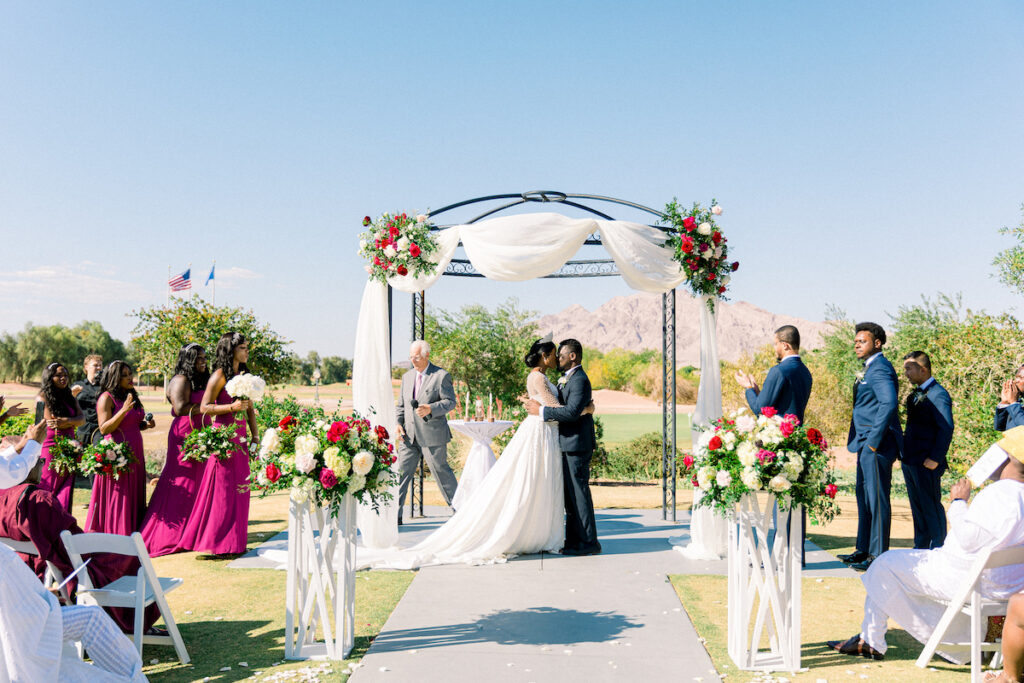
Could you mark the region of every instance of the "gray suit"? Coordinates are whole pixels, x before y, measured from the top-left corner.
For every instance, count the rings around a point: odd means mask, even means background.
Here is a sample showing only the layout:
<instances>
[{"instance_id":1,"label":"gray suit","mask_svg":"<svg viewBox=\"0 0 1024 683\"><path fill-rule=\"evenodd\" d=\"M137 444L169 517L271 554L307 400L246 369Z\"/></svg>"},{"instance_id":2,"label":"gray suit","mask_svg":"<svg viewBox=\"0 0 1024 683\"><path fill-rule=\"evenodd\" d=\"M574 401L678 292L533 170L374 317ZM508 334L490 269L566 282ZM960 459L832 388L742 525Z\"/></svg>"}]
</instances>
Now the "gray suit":
<instances>
[{"instance_id":1,"label":"gray suit","mask_svg":"<svg viewBox=\"0 0 1024 683\"><path fill-rule=\"evenodd\" d=\"M419 391L415 398L419 406L430 406L431 413L427 420L418 416L412 403L417 372L414 368L403 375L397 410L397 421L407 433L398 445L398 461L400 477L400 511L420 460L425 457L445 499L450 506L457 487L457 481L447 462L447 444L452 437L445 415L456 407L455 394L451 377L446 371L430 363L424 371Z\"/></svg>"}]
</instances>

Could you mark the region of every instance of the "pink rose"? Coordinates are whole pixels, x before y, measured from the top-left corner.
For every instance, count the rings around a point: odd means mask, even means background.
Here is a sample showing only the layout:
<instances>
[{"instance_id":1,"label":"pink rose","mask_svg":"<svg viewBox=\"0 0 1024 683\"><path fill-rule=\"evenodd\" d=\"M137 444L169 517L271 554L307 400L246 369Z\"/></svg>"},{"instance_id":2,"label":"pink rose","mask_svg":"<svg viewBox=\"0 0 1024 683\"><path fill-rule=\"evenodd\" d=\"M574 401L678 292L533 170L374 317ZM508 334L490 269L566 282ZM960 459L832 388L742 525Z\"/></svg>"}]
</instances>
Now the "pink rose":
<instances>
[{"instance_id":1,"label":"pink rose","mask_svg":"<svg viewBox=\"0 0 1024 683\"><path fill-rule=\"evenodd\" d=\"M265 472L267 479L272 483L273 483L279 480L281 476L281 470L274 464L272 463L267 465Z\"/></svg>"},{"instance_id":2,"label":"pink rose","mask_svg":"<svg viewBox=\"0 0 1024 683\"><path fill-rule=\"evenodd\" d=\"M688 470L693 467L694 462L694 458L690 455L685 455L683 461L684 469Z\"/></svg>"},{"instance_id":3,"label":"pink rose","mask_svg":"<svg viewBox=\"0 0 1024 683\"><path fill-rule=\"evenodd\" d=\"M794 425L790 421L784 420L780 425L780 430L783 436L787 437L791 436L794 430Z\"/></svg>"},{"instance_id":4,"label":"pink rose","mask_svg":"<svg viewBox=\"0 0 1024 683\"><path fill-rule=\"evenodd\" d=\"M723 213L723 209L720 206L716 205L711 208L711 213L714 215L720 215Z\"/></svg>"},{"instance_id":5,"label":"pink rose","mask_svg":"<svg viewBox=\"0 0 1024 683\"><path fill-rule=\"evenodd\" d=\"M324 489L331 489L338 483L336 475L330 468L325 467L320 471L319 480Z\"/></svg>"},{"instance_id":6,"label":"pink rose","mask_svg":"<svg viewBox=\"0 0 1024 683\"><path fill-rule=\"evenodd\" d=\"M838 487L834 484L829 484L825 486L825 495L828 495L831 499L835 499L838 489Z\"/></svg>"},{"instance_id":7,"label":"pink rose","mask_svg":"<svg viewBox=\"0 0 1024 683\"><path fill-rule=\"evenodd\" d=\"M762 408L761 412L764 416L768 417L772 417L777 415L777 410L773 407L767 406Z\"/></svg>"}]
</instances>

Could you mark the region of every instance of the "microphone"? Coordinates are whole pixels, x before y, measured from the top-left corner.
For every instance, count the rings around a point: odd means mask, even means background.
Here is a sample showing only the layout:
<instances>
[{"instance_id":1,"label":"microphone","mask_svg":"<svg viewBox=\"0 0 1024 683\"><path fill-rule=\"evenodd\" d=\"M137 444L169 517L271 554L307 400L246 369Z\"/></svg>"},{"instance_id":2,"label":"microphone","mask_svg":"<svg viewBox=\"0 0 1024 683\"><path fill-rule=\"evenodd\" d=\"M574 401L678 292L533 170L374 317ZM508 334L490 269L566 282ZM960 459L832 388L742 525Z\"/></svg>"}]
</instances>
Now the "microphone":
<instances>
[{"instance_id":1,"label":"microphone","mask_svg":"<svg viewBox=\"0 0 1024 683\"><path fill-rule=\"evenodd\" d=\"M411 399L411 406L414 411L418 408L419 404L418 400L416 399ZM430 419L431 415L429 413L428 415L422 418L425 422Z\"/></svg>"}]
</instances>

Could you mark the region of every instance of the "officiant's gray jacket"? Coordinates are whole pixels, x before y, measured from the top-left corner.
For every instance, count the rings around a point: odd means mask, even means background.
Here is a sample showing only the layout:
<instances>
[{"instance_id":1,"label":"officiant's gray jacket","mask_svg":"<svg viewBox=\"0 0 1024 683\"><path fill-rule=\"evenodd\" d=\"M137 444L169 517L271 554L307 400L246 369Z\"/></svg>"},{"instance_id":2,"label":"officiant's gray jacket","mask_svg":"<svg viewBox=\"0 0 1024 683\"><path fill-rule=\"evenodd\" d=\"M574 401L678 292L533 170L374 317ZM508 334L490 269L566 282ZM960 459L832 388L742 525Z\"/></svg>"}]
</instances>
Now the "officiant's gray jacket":
<instances>
[{"instance_id":1,"label":"officiant's gray jacket","mask_svg":"<svg viewBox=\"0 0 1024 683\"><path fill-rule=\"evenodd\" d=\"M402 425L410 440L422 446L442 446L452 439L446 416L456 405L453 383L449 373L432 363L427 364L417 400L419 406L429 405L431 409L430 419L426 420L418 416L412 406L413 394L417 371L413 369L405 373L402 378L400 395L396 410L398 423Z\"/></svg>"}]
</instances>

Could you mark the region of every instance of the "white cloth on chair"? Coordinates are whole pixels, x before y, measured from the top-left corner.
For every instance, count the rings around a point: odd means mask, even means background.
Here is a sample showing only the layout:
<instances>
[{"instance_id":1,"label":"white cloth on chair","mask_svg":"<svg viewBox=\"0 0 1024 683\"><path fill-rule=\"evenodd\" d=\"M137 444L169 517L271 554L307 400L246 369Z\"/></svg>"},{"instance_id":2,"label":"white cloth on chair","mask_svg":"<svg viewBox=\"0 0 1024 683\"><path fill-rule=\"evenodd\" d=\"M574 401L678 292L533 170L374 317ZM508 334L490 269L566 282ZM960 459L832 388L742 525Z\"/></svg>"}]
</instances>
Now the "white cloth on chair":
<instances>
[{"instance_id":1,"label":"white cloth on chair","mask_svg":"<svg viewBox=\"0 0 1024 683\"><path fill-rule=\"evenodd\" d=\"M461 507L479 487L495 463L496 457L490 446L491 441L515 423L511 421L501 420L492 421L475 421L449 420L449 426L453 429L469 436L473 441L464 466L452 504L453 509Z\"/></svg>"}]
</instances>

